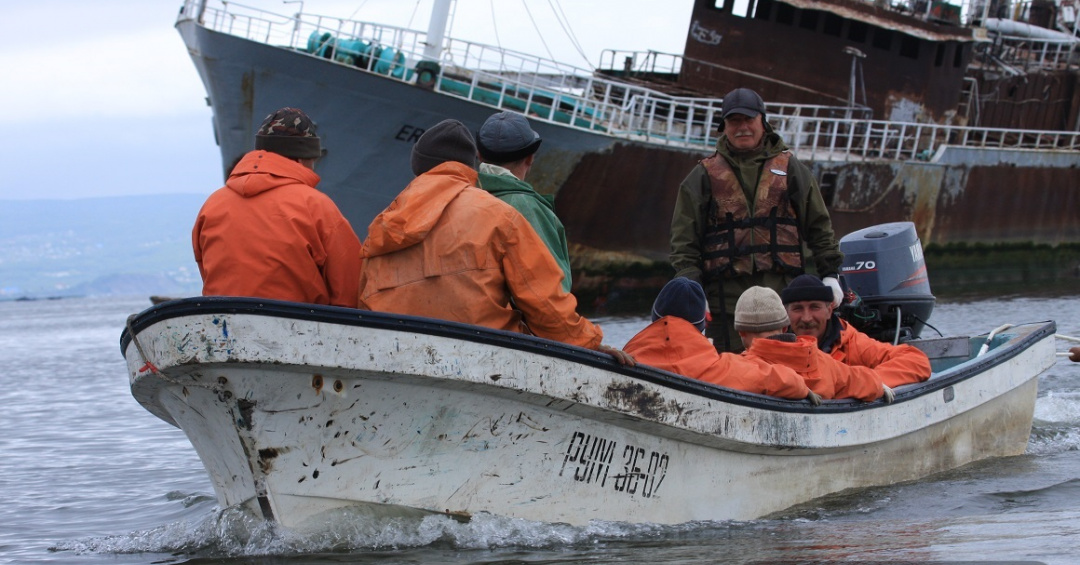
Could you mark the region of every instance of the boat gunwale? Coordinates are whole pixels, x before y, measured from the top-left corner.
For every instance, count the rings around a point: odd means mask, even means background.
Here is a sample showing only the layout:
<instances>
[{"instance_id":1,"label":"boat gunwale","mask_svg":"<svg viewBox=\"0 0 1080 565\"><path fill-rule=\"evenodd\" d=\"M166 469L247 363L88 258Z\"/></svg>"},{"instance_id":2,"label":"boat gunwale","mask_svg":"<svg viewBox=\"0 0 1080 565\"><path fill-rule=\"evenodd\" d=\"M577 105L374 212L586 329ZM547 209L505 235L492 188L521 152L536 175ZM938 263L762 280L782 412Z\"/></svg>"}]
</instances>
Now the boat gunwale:
<instances>
[{"instance_id":1,"label":"boat gunwale","mask_svg":"<svg viewBox=\"0 0 1080 565\"><path fill-rule=\"evenodd\" d=\"M748 407L789 413L828 414L848 413L886 406L882 401L866 402L850 399L824 401L819 407L800 400L790 400L726 388L645 365L623 366L606 354L534 336L444 320L348 308L245 297L207 296L164 302L132 316L120 337L121 354L125 354L135 335L157 323L176 318L219 314L263 316L428 335L500 347L564 360L608 371L707 399ZM905 386L896 390L894 404L913 400L957 384L1019 355L1035 343L1052 335L1057 330L1054 320L1013 326L1030 326L1024 335L1018 335L983 355L964 362L939 374L924 382Z\"/></svg>"}]
</instances>

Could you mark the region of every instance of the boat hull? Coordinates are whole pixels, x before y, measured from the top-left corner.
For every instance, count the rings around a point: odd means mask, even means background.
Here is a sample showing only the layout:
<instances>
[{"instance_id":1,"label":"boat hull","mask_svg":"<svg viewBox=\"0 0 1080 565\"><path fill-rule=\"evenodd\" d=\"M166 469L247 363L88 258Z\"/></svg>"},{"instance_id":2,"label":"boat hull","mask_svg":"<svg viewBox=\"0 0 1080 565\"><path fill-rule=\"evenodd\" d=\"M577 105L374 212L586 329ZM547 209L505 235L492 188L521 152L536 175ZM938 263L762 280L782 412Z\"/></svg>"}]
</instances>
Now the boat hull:
<instances>
[{"instance_id":1,"label":"boat hull","mask_svg":"<svg viewBox=\"0 0 1080 565\"><path fill-rule=\"evenodd\" d=\"M380 515L443 513L463 517L483 512L540 521L580 524L595 520L661 523L754 519L839 490L908 481L984 458L1024 453L1029 435L1039 373L1053 363L1053 323L1018 333L1014 343L934 378L931 385L901 391L893 405L832 401L821 407L732 391L647 368L621 368L600 354L542 340L454 324L350 310L237 299L191 299L158 306L139 316L124 341L133 396L148 410L185 431L205 465L222 507L244 505L288 527L308 527L344 506Z\"/></svg>"}]
</instances>

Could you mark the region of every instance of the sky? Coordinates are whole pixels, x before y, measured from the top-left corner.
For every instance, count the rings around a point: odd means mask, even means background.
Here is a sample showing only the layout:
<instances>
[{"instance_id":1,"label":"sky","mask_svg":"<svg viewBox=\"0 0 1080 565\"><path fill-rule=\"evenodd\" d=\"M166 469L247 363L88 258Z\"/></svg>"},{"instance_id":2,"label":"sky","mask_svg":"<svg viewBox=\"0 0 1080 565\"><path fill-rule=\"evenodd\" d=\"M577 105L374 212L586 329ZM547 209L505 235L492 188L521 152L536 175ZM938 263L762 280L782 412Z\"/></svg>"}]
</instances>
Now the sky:
<instances>
[{"instance_id":1,"label":"sky","mask_svg":"<svg viewBox=\"0 0 1080 565\"><path fill-rule=\"evenodd\" d=\"M46 0L15 3L4 8L5 32L0 35L0 107L7 108L3 122L6 135L0 136L0 199L60 199L147 194L210 193L222 185L220 157L214 141L206 93L174 25L181 0ZM588 68L597 65L603 48L682 53L694 0L457 0L447 35L500 46ZM288 16L296 11L426 30L432 0L306 0L302 3L277 0L247 0L241 3ZM588 60L583 59L554 14L560 10Z\"/></svg>"}]
</instances>

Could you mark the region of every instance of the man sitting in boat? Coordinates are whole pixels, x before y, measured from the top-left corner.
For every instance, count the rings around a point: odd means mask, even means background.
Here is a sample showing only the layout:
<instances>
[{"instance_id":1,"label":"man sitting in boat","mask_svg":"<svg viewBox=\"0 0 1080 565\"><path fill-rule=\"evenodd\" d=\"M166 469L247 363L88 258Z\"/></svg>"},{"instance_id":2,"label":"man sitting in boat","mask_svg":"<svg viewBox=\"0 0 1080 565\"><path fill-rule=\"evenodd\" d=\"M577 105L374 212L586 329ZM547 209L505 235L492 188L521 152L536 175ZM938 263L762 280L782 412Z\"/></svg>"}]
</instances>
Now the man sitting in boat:
<instances>
[{"instance_id":1,"label":"man sitting in boat","mask_svg":"<svg viewBox=\"0 0 1080 565\"><path fill-rule=\"evenodd\" d=\"M931 366L928 357L920 350L908 344L893 345L876 340L858 330L837 315L833 303L833 290L813 275L805 274L794 279L780 294L790 321L790 327L796 335L814 337L819 348L834 359L848 365L873 368L884 384L892 388L906 384L926 381L931 375Z\"/></svg>"},{"instance_id":2,"label":"man sitting in boat","mask_svg":"<svg viewBox=\"0 0 1080 565\"><path fill-rule=\"evenodd\" d=\"M249 296L308 303L355 307L361 256L360 242L351 226L330 198L316 189L320 178L313 168L323 152L313 121L301 110L285 107L267 116L255 135L255 150L244 155L231 171L225 186L212 194L199 212L192 234L193 251L203 280L203 295Z\"/></svg>"},{"instance_id":3,"label":"man sitting in boat","mask_svg":"<svg viewBox=\"0 0 1080 565\"><path fill-rule=\"evenodd\" d=\"M602 330L576 312L576 299L561 287L562 272L546 246L525 218L511 206L477 187L477 150L473 135L458 120L445 120L424 132L413 147L410 163L416 178L371 223L365 243L358 301L361 308L442 319L534 335L608 353L624 364L633 365L633 359L622 351L602 344Z\"/></svg>"},{"instance_id":4,"label":"man sitting in boat","mask_svg":"<svg viewBox=\"0 0 1080 565\"><path fill-rule=\"evenodd\" d=\"M747 289L736 303L734 325L746 350L741 354L745 357L791 368L798 373L813 392L826 399L852 398L868 402L884 397L886 403L891 403L894 397L892 390L883 384L879 376L871 368L845 365L818 349L815 338L784 332L789 324L788 315L779 295L770 288L757 286Z\"/></svg>"},{"instance_id":5,"label":"man sitting in boat","mask_svg":"<svg viewBox=\"0 0 1080 565\"><path fill-rule=\"evenodd\" d=\"M705 293L700 284L685 277L678 277L668 282L659 293L652 307L652 323L632 338L624 349L640 363L718 385L739 390L791 399L806 399L817 406L821 400L795 371L789 368L730 353L719 353L703 334L709 315Z\"/></svg>"},{"instance_id":6,"label":"man sitting in boat","mask_svg":"<svg viewBox=\"0 0 1080 565\"><path fill-rule=\"evenodd\" d=\"M490 116L481 127L476 136L476 142L482 162L479 167L479 186L513 207L526 218L547 246L563 273L562 289L571 293L571 270L567 243L564 226L555 213L553 196L539 194L525 179L534 162L536 153L542 142L540 135L531 128L526 118L518 113L503 111Z\"/></svg>"}]
</instances>

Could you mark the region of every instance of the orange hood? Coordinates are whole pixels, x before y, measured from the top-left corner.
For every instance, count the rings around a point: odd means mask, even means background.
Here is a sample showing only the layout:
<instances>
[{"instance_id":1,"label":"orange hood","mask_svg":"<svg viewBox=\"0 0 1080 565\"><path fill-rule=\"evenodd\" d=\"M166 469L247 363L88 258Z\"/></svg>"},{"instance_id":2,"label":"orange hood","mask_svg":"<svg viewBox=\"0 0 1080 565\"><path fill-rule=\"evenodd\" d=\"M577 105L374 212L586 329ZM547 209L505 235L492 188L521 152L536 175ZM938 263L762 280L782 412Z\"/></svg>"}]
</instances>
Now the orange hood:
<instances>
[{"instance_id":1,"label":"orange hood","mask_svg":"<svg viewBox=\"0 0 1080 565\"><path fill-rule=\"evenodd\" d=\"M296 161L269 151L257 150L248 153L236 164L226 183L226 187L243 197L248 198L282 186L300 184L315 187L320 180L319 175Z\"/></svg>"},{"instance_id":2,"label":"orange hood","mask_svg":"<svg viewBox=\"0 0 1080 565\"><path fill-rule=\"evenodd\" d=\"M365 254L370 257L391 253L414 245L424 240L442 216L447 206L465 190L476 185L478 173L469 166L456 162L444 162L414 180L399 194L389 206L372 221L364 247Z\"/></svg>"}]
</instances>

